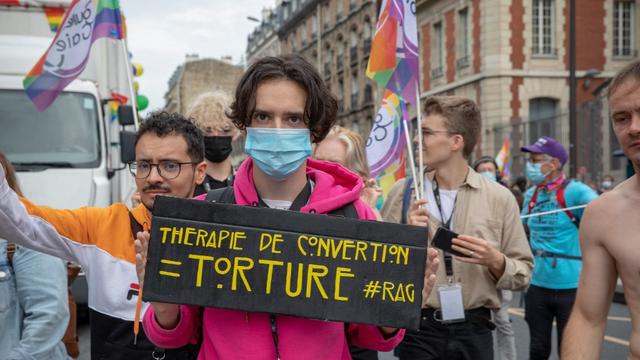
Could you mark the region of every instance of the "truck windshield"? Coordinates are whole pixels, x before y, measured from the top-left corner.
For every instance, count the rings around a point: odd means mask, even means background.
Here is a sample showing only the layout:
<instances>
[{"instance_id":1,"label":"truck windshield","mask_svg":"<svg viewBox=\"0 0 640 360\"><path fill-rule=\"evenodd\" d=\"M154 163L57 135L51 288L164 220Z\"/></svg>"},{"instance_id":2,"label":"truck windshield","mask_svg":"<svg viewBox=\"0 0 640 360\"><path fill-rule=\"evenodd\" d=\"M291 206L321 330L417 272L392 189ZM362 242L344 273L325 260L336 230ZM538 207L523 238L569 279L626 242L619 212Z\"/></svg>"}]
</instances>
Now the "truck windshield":
<instances>
[{"instance_id":1,"label":"truck windshield","mask_svg":"<svg viewBox=\"0 0 640 360\"><path fill-rule=\"evenodd\" d=\"M100 162L99 124L97 114L98 108L94 97L88 94L66 92L59 95L53 104L43 112L39 112L30 100L22 90L1 90L0 95L0 150L5 153L18 170L27 170L31 168L47 168L51 167L64 168L89 168L98 166Z\"/></svg>"}]
</instances>

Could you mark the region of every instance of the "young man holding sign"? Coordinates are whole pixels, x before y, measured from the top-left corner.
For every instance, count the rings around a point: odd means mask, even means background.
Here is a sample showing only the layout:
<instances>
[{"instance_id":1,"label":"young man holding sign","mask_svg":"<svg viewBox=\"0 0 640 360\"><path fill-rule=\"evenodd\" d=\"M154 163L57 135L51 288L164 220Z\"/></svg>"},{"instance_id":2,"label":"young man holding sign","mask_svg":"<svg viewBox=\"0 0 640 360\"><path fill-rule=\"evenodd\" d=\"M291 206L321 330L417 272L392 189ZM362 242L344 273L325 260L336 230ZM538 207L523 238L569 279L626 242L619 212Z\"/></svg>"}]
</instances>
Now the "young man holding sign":
<instances>
[{"instance_id":1,"label":"young man holding sign","mask_svg":"<svg viewBox=\"0 0 640 360\"><path fill-rule=\"evenodd\" d=\"M375 220L373 212L358 198L363 185L360 178L339 165L311 159L311 143L323 140L336 119L337 103L312 65L299 56L266 57L251 66L239 82L230 115L237 127L246 132L246 151L250 157L241 165L236 175L233 190L235 204L266 207L310 213L326 214L347 206L354 207L360 219ZM143 324L152 341L161 347L176 347L184 345L201 331L203 339L200 359L350 359L348 344L388 352L401 341L404 331L391 328L315 320L291 316L212 308L205 308L202 317L197 306L152 303L152 307L145 315ZM139 234L136 242L138 275L143 280L149 236L147 232ZM427 298L434 280L438 262L432 252L429 257L429 267L425 275L423 297Z\"/></svg>"},{"instance_id":2,"label":"young man holding sign","mask_svg":"<svg viewBox=\"0 0 640 360\"><path fill-rule=\"evenodd\" d=\"M437 290L431 294L424 310L420 332L407 332L403 342L398 348L400 359L493 359L491 311L500 307L499 290L519 290L528 285L534 261L519 216L519 207L510 191L505 187L482 176L469 167L468 160L474 149L480 133L480 111L472 100L455 96L429 97L423 104L422 133L417 134L416 141L423 141L424 162L429 172L424 175L425 199L414 202L406 215L410 224L428 226L429 243L444 250L441 257L444 262L437 274ZM407 187L402 179L392 189L382 210L383 220L398 223L402 217L403 190Z\"/></svg>"}]
</instances>

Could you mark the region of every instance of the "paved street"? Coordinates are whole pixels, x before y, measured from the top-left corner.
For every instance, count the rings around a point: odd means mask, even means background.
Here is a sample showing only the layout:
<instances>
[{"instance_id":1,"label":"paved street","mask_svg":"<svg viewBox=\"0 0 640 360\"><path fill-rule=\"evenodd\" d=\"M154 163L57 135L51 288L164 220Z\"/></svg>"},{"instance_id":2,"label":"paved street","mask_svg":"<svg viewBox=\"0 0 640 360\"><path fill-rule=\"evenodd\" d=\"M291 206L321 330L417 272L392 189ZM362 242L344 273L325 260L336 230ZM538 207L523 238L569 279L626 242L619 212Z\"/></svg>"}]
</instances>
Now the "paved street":
<instances>
[{"instance_id":1,"label":"paved street","mask_svg":"<svg viewBox=\"0 0 640 360\"><path fill-rule=\"evenodd\" d=\"M631 324L627 307L624 305L613 303L609 312L609 317L603 349L602 359L626 359L628 352L628 340L631 330ZM516 344L518 355L518 359L528 359L528 354L529 338L527 325L524 320L524 309L519 308L520 296L514 296L511 310L512 320L516 337ZM79 325L79 330L81 353L79 360L90 360L89 351L90 346L89 341L89 327L86 321ZM554 331L554 341L551 360L558 360L557 351L556 336ZM385 353L380 355L380 360L392 360L397 359L390 353Z\"/></svg>"}]
</instances>

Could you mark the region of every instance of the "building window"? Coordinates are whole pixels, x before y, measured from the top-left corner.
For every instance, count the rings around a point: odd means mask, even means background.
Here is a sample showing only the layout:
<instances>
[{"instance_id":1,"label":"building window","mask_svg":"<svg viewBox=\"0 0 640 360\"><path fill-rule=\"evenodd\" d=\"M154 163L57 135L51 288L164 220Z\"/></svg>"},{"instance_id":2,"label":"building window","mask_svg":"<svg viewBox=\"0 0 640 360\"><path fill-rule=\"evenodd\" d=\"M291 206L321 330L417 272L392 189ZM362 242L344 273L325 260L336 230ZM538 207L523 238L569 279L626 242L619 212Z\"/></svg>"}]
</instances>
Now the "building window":
<instances>
[{"instance_id":1,"label":"building window","mask_svg":"<svg viewBox=\"0 0 640 360\"><path fill-rule=\"evenodd\" d=\"M357 71L353 71L351 75L351 109L355 109L358 105L358 91L359 87L358 80L358 75Z\"/></svg>"},{"instance_id":2,"label":"building window","mask_svg":"<svg viewBox=\"0 0 640 360\"><path fill-rule=\"evenodd\" d=\"M337 47L337 54L336 63L338 70L341 70L344 64L344 47L340 44L338 44Z\"/></svg>"},{"instance_id":3,"label":"building window","mask_svg":"<svg viewBox=\"0 0 640 360\"><path fill-rule=\"evenodd\" d=\"M469 17L468 8L464 8L458 12L458 47L457 52L458 56L457 63L457 67L461 68L469 66L470 40L470 32Z\"/></svg>"},{"instance_id":4,"label":"building window","mask_svg":"<svg viewBox=\"0 0 640 360\"><path fill-rule=\"evenodd\" d=\"M625 1L619 0L614 2L613 31L613 55L615 56L624 57L635 56L634 42L634 38L633 34L635 30L634 23L635 4L634 1Z\"/></svg>"},{"instance_id":5,"label":"building window","mask_svg":"<svg viewBox=\"0 0 640 360\"><path fill-rule=\"evenodd\" d=\"M432 50L432 78L438 78L443 76L444 58L444 34L443 29L442 22L438 22L434 24L434 36L432 44L433 49Z\"/></svg>"},{"instance_id":6,"label":"building window","mask_svg":"<svg viewBox=\"0 0 640 360\"><path fill-rule=\"evenodd\" d=\"M532 35L533 41L532 54L538 56L557 56L557 51L554 47L554 0L533 0L533 8Z\"/></svg>"},{"instance_id":7,"label":"building window","mask_svg":"<svg viewBox=\"0 0 640 360\"><path fill-rule=\"evenodd\" d=\"M325 30L329 28L330 20L330 11L329 4L328 2L324 5L324 9L322 13L323 22L324 26L323 24Z\"/></svg>"},{"instance_id":8,"label":"building window","mask_svg":"<svg viewBox=\"0 0 640 360\"><path fill-rule=\"evenodd\" d=\"M337 20L340 20L342 18L343 8L343 1L345 0L337 0L336 11L337 17L336 15Z\"/></svg>"},{"instance_id":9,"label":"building window","mask_svg":"<svg viewBox=\"0 0 640 360\"><path fill-rule=\"evenodd\" d=\"M358 35L356 29L352 29L350 37L351 48L350 49L350 59L352 63L356 63L357 61L357 55Z\"/></svg>"},{"instance_id":10,"label":"building window","mask_svg":"<svg viewBox=\"0 0 640 360\"><path fill-rule=\"evenodd\" d=\"M311 30L312 32L312 37L315 39L317 35L318 26L317 21L318 23L318 19L317 15L314 14L312 18Z\"/></svg>"},{"instance_id":11,"label":"building window","mask_svg":"<svg viewBox=\"0 0 640 360\"><path fill-rule=\"evenodd\" d=\"M536 142L540 137L545 136L556 138L557 106L557 100L549 98L537 98L529 100L529 142L532 143Z\"/></svg>"},{"instance_id":12,"label":"building window","mask_svg":"<svg viewBox=\"0 0 640 360\"><path fill-rule=\"evenodd\" d=\"M307 31L306 24L303 23L301 29L300 33L301 39L301 46L304 47L306 46L307 42Z\"/></svg>"},{"instance_id":13,"label":"building window","mask_svg":"<svg viewBox=\"0 0 640 360\"><path fill-rule=\"evenodd\" d=\"M344 111L344 83L342 78L341 77L338 81L338 107L340 112Z\"/></svg>"}]
</instances>

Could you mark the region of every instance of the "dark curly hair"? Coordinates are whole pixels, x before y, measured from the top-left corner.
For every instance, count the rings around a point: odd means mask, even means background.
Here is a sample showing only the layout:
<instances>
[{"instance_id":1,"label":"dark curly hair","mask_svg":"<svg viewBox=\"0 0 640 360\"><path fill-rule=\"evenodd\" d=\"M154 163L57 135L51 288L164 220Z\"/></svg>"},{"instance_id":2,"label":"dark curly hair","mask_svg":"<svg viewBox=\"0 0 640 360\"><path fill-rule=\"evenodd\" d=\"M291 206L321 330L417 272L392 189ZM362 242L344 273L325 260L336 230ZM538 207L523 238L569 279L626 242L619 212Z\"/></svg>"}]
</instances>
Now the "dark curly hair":
<instances>
[{"instance_id":1,"label":"dark curly hair","mask_svg":"<svg viewBox=\"0 0 640 360\"><path fill-rule=\"evenodd\" d=\"M322 141L336 121L337 109L337 101L313 66L301 56L294 54L274 57L265 57L258 60L249 67L240 80L236 88L234 100L227 115L239 129L244 130L251 122L256 104L256 93L258 85L266 80L285 79L293 81L300 85L306 92L306 99L304 119L316 143Z\"/></svg>"},{"instance_id":2,"label":"dark curly hair","mask_svg":"<svg viewBox=\"0 0 640 360\"><path fill-rule=\"evenodd\" d=\"M181 135L185 140L187 144L187 151L192 161L198 163L204 161L204 139L202 131L196 127L192 121L178 113L171 113L164 111L157 111L152 113L142 122L136 135L135 144L136 146L141 137L148 133L152 133L161 138L170 135Z\"/></svg>"}]
</instances>

